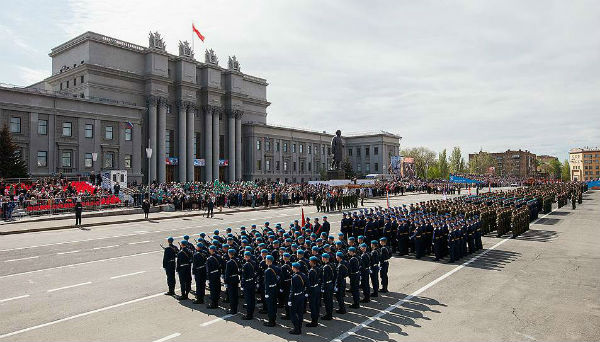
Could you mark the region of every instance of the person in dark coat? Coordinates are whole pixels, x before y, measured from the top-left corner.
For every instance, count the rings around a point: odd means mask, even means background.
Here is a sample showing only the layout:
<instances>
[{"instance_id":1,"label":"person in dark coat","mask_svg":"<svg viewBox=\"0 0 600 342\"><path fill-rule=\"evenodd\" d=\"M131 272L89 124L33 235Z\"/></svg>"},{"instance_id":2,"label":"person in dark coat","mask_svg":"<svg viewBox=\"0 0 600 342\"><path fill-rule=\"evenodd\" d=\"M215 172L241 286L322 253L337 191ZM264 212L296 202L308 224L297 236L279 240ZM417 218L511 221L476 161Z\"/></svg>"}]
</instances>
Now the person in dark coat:
<instances>
[{"instance_id":1,"label":"person in dark coat","mask_svg":"<svg viewBox=\"0 0 600 342\"><path fill-rule=\"evenodd\" d=\"M274 258L272 255L268 255L265 257L266 267L267 267L264 273L264 278L265 304L267 311L268 321L263 324L269 327L273 327L276 325L277 303L277 298L278 288L277 290L278 277L276 272L273 266Z\"/></svg>"},{"instance_id":2,"label":"person in dark coat","mask_svg":"<svg viewBox=\"0 0 600 342\"><path fill-rule=\"evenodd\" d=\"M180 250L177 255L177 272L179 276L180 285L181 289L181 294L178 298L178 300L188 300L188 295L191 289L191 268L192 256L189 251L189 248L187 248L187 241L183 240L180 244Z\"/></svg>"},{"instance_id":3,"label":"person in dark coat","mask_svg":"<svg viewBox=\"0 0 600 342\"><path fill-rule=\"evenodd\" d=\"M81 226L82 216L83 206L80 198L78 198L75 206L76 226Z\"/></svg>"},{"instance_id":4,"label":"person in dark coat","mask_svg":"<svg viewBox=\"0 0 600 342\"><path fill-rule=\"evenodd\" d=\"M142 204L142 208L145 216L145 219L148 219L149 215L150 207L150 203L148 199L149 198L145 198Z\"/></svg>"},{"instance_id":5,"label":"person in dark coat","mask_svg":"<svg viewBox=\"0 0 600 342\"><path fill-rule=\"evenodd\" d=\"M165 270L167 278L168 292L165 293L165 295L174 295L175 293L174 291L176 283L175 273L176 269L176 259L179 249L173 245L174 238L170 237L167 239L168 243L168 247L164 248L163 259L163 267Z\"/></svg>"},{"instance_id":6,"label":"person in dark coat","mask_svg":"<svg viewBox=\"0 0 600 342\"><path fill-rule=\"evenodd\" d=\"M203 304L204 300L206 284L206 261L207 257L205 253L202 249L203 247L202 243L197 243L196 251L193 256L193 264L192 273L193 273L196 286L196 300L192 303L197 304Z\"/></svg>"}]
</instances>

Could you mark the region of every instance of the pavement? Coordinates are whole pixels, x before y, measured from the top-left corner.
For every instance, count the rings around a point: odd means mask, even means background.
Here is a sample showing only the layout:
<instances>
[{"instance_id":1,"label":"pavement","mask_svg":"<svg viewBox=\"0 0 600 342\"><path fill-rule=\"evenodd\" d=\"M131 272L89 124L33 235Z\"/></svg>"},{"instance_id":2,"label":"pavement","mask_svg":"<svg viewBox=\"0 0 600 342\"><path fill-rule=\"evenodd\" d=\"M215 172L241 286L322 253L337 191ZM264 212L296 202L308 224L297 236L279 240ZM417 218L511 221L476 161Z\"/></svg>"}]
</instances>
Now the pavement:
<instances>
[{"instance_id":1,"label":"pavement","mask_svg":"<svg viewBox=\"0 0 600 342\"><path fill-rule=\"evenodd\" d=\"M214 218L186 217L98 226L85 230L74 229L6 235L0 239L0 341L187 341L191 340L214 341L357 341L444 340L476 341L485 340L574 340L579 341L600 340L600 231L597 223L600 219L600 191L589 191L576 210L563 206L533 223L529 232L517 238L487 236L483 238L484 249L456 263L436 262L431 258L395 257L390 262L390 293L381 295L372 303L326 322L315 328L304 328L301 336L288 335L290 322L278 319L278 327L268 329L262 325L266 315L258 315L254 321L241 321L241 315L228 316L224 307L211 310L163 295L166 287L160 244L169 236L178 237L232 227L237 231L241 225L261 224L265 221L287 223L300 217L300 207L225 213ZM390 198L391 205L406 204L443 196L424 194ZM329 213L333 231L339 230L340 213ZM368 206L385 205L385 199L369 200ZM304 208L306 216L316 216L314 205Z\"/></svg>"}]
</instances>

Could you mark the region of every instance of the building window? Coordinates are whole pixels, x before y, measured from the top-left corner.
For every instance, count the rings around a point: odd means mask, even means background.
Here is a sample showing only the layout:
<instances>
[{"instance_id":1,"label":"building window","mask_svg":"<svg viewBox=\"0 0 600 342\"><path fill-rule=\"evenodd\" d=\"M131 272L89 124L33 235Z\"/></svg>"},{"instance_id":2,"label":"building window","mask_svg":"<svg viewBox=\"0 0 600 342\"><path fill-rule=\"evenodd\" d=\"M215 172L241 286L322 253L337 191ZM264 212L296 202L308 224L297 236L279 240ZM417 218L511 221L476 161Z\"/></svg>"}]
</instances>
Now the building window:
<instances>
[{"instance_id":1,"label":"building window","mask_svg":"<svg viewBox=\"0 0 600 342\"><path fill-rule=\"evenodd\" d=\"M293 164L293 170L294 172L297 171L297 162L294 161Z\"/></svg>"},{"instance_id":2,"label":"building window","mask_svg":"<svg viewBox=\"0 0 600 342\"><path fill-rule=\"evenodd\" d=\"M171 130L166 130L165 133L165 156L168 157L171 155L171 146L172 148L171 141Z\"/></svg>"},{"instance_id":3,"label":"building window","mask_svg":"<svg viewBox=\"0 0 600 342\"><path fill-rule=\"evenodd\" d=\"M85 153L84 158L84 166L87 168L91 168L93 165L93 160L92 153Z\"/></svg>"},{"instance_id":4,"label":"building window","mask_svg":"<svg viewBox=\"0 0 600 342\"><path fill-rule=\"evenodd\" d=\"M63 167L71 167L72 165L72 152L70 151L63 151L61 157L61 163Z\"/></svg>"},{"instance_id":5,"label":"building window","mask_svg":"<svg viewBox=\"0 0 600 342\"><path fill-rule=\"evenodd\" d=\"M266 160L265 163L265 167L266 171L270 171L271 169L271 167L270 160Z\"/></svg>"},{"instance_id":6,"label":"building window","mask_svg":"<svg viewBox=\"0 0 600 342\"><path fill-rule=\"evenodd\" d=\"M113 127L111 126L106 126L105 129L105 139L110 140L114 139L113 138Z\"/></svg>"},{"instance_id":7,"label":"building window","mask_svg":"<svg viewBox=\"0 0 600 342\"><path fill-rule=\"evenodd\" d=\"M84 132L85 138L93 138L93 124L85 124Z\"/></svg>"},{"instance_id":8,"label":"building window","mask_svg":"<svg viewBox=\"0 0 600 342\"><path fill-rule=\"evenodd\" d=\"M125 155L124 160L124 164L125 168L129 169L131 168L132 156L130 155Z\"/></svg>"},{"instance_id":9,"label":"building window","mask_svg":"<svg viewBox=\"0 0 600 342\"><path fill-rule=\"evenodd\" d=\"M322 154L325 154L325 145L322 145Z\"/></svg>"},{"instance_id":10,"label":"building window","mask_svg":"<svg viewBox=\"0 0 600 342\"><path fill-rule=\"evenodd\" d=\"M69 86L69 81L66 81L66 87L68 90Z\"/></svg>"},{"instance_id":11,"label":"building window","mask_svg":"<svg viewBox=\"0 0 600 342\"><path fill-rule=\"evenodd\" d=\"M38 151L37 156L37 163L38 167L46 167L47 165L47 151Z\"/></svg>"},{"instance_id":12,"label":"building window","mask_svg":"<svg viewBox=\"0 0 600 342\"><path fill-rule=\"evenodd\" d=\"M299 147L299 153L303 153L304 152L303 149L303 144L300 144Z\"/></svg>"},{"instance_id":13,"label":"building window","mask_svg":"<svg viewBox=\"0 0 600 342\"><path fill-rule=\"evenodd\" d=\"M280 170L280 161L276 161L275 167L277 172L278 171Z\"/></svg>"},{"instance_id":14,"label":"building window","mask_svg":"<svg viewBox=\"0 0 600 342\"><path fill-rule=\"evenodd\" d=\"M265 149L266 151L270 151L271 149L271 143L269 139L265 139Z\"/></svg>"},{"instance_id":15,"label":"building window","mask_svg":"<svg viewBox=\"0 0 600 342\"><path fill-rule=\"evenodd\" d=\"M63 90L63 84L61 81L60 86L60 90Z\"/></svg>"},{"instance_id":16,"label":"building window","mask_svg":"<svg viewBox=\"0 0 600 342\"><path fill-rule=\"evenodd\" d=\"M288 145L289 144L285 143L283 145L283 152L287 153L288 151Z\"/></svg>"},{"instance_id":17,"label":"building window","mask_svg":"<svg viewBox=\"0 0 600 342\"><path fill-rule=\"evenodd\" d=\"M130 128L126 128L125 131L125 140L127 141L131 141L132 139L132 129Z\"/></svg>"},{"instance_id":18,"label":"building window","mask_svg":"<svg viewBox=\"0 0 600 342\"><path fill-rule=\"evenodd\" d=\"M352 153L352 148L349 148L348 151L348 155L350 156L354 155Z\"/></svg>"},{"instance_id":19,"label":"building window","mask_svg":"<svg viewBox=\"0 0 600 342\"><path fill-rule=\"evenodd\" d=\"M47 135L48 121L49 120L41 119L39 120L38 121L38 134L41 135Z\"/></svg>"},{"instance_id":20,"label":"building window","mask_svg":"<svg viewBox=\"0 0 600 342\"><path fill-rule=\"evenodd\" d=\"M62 126L62 135L67 137L71 137L72 135L72 123L70 122L64 122Z\"/></svg>"},{"instance_id":21,"label":"building window","mask_svg":"<svg viewBox=\"0 0 600 342\"><path fill-rule=\"evenodd\" d=\"M260 170L261 172L262 162L261 160L257 160L256 163L256 168L259 172Z\"/></svg>"},{"instance_id":22,"label":"building window","mask_svg":"<svg viewBox=\"0 0 600 342\"><path fill-rule=\"evenodd\" d=\"M308 154L312 154L312 145L308 145L307 148L308 146Z\"/></svg>"},{"instance_id":23,"label":"building window","mask_svg":"<svg viewBox=\"0 0 600 342\"><path fill-rule=\"evenodd\" d=\"M368 163L366 164L365 165L365 172L370 173L370 164Z\"/></svg>"},{"instance_id":24,"label":"building window","mask_svg":"<svg viewBox=\"0 0 600 342\"><path fill-rule=\"evenodd\" d=\"M275 144L275 148L276 152L279 152L280 150L280 142L276 142Z\"/></svg>"},{"instance_id":25,"label":"building window","mask_svg":"<svg viewBox=\"0 0 600 342\"><path fill-rule=\"evenodd\" d=\"M300 162L300 172L304 172L304 166L305 166L304 162Z\"/></svg>"},{"instance_id":26,"label":"building window","mask_svg":"<svg viewBox=\"0 0 600 342\"><path fill-rule=\"evenodd\" d=\"M361 151L360 147L357 147L356 151L357 155L357 157L361 157Z\"/></svg>"},{"instance_id":27,"label":"building window","mask_svg":"<svg viewBox=\"0 0 600 342\"><path fill-rule=\"evenodd\" d=\"M369 147L365 147L365 156L369 156L370 154L370 149Z\"/></svg>"},{"instance_id":28,"label":"building window","mask_svg":"<svg viewBox=\"0 0 600 342\"><path fill-rule=\"evenodd\" d=\"M357 165L357 172L362 172L362 166L359 162Z\"/></svg>"},{"instance_id":29,"label":"building window","mask_svg":"<svg viewBox=\"0 0 600 342\"><path fill-rule=\"evenodd\" d=\"M84 75L80 76L80 83L84 83L84 76L82 76Z\"/></svg>"},{"instance_id":30,"label":"building window","mask_svg":"<svg viewBox=\"0 0 600 342\"><path fill-rule=\"evenodd\" d=\"M256 149L259 150L261 149L261 143L260 139L257 139L256 144Z\"/></svg>"},{"instance_id":31,"label":"building window","mask_svg":"<svg viewBox=\"0 0 600 342\"><path fill-rule=\"evenodd\" d=\"M374 151L373 149L374 152L374 155L378 155L378 147L374 147Z\"/></svg>"},{"instance_id":32,"label":"building window","mask_svg":"<svg viewBox=\"0 0 600 342\"><path fill-rule=\"evenodd\" d=\"M13 133L21 133L21 118L19 117L11 117L10 120L10 132Z\"/></svg>"},{"instance_id":33,"label":"building window","mask_svg":"<svg viewBox=\"0 0 600 342\"><path fill-rule=\"evenodd\" d=\"M322 163L322 170L325 170L325 163Z\"/></svg>"},{"instance_id":34,"label":"building window","mask_svg":"<svg viewBox=\"0 0 600 342\"><path fill-rule=\"evenodd\" d=\"M283 166L283 171L286 172L287 172L288 168L288 164L287 161L284 161Z\"/></svg>"},{"instance_id":35,"label":"building window","mask_svg":"<svg viewBox=\"0 0 600 342\"><path fill-rule=\"evenodd\" d=\"M114 166L114 153L110 152L106 152L104 155L104 168L108 169L112 169Z\"/></svg>"},{"instance_id":36,"label":"building window","mask_svg":"<svg viewBox=\"0 0 600 342\"><path fill-rule=\"evenodd\" d=\"M374 171L377 172L379 171L379 167L378 163L374 163Z\"/></svg>"},{"instance_id":37,"label":"building window","mask_svg":"<svg viewBox=\"0 0 600 342\"><path fill-rule=\"evenodd\" d=\"M77 78L74 78L73 83L74 86L76 86Z\"/></svg>"},{"instance_id":38,"label":"building window","mask_svg":"<svg viewBox=\"0 0 600 342\"><path fill-rule=\"evenodd\" d=\"M296 144L294 144L296 143L292 144L292 153L296 153Z\"/></svg>"},{"instance_id":39,"label":"building window","mask_svg":"<svg viewBox=\"0 0 600 342\"><path fill-rule=\"evenodd\" d=\"M311 162L308 162L308 171L311 172L312 170L312 166Z\"/></svg>"}]
</instances>

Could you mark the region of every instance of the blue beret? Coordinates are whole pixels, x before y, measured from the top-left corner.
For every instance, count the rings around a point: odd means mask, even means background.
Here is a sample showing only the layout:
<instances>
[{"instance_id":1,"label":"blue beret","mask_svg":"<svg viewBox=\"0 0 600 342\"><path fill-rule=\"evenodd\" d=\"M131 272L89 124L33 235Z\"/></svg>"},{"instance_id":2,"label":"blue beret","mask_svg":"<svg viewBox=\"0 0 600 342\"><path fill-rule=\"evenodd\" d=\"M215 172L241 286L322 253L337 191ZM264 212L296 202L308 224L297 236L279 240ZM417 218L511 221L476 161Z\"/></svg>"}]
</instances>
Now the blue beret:
<instances>
[{"instance_id":1,"label":"blue beret","mask_svg":"<svg viewBox=\"0 0 600 342\"><path fill-rule=\"evenodd\" d=\"M228 253L233 254L237 253L236 252L236 250L232 248L230 249L228 249Z\"/></svg>"},{"instance_id":2,"label":"blue beret","mask_svg":"<svg viewBox=\"0 0 600 342\"><path fill-rule=\"evenodd\" d=\"M202 243L197 243L197 247L202 247Z\"/></svg>"},{"instance_id":3,"label":"blue beret","mask_svg":"<svg viewBox=\"0 0 600 342\"><path fill-rule=\"evenodd\" d=\"M182 237L186 240L189 240L189 235L185 235Z\"/></svg>"},{"instance_id":4,"label":"blue beret","mask_svg":"<svg viewBox=\"0 0 600 342\"><path fill-rule=\"evenodd\" d=\"M274 261L274 257L273 256L269 254L269 255L266 256L266 260Z\"/></svg>"},{"instance_id":5,"label":"blue beret","mask_svg":"<svg viewBox=\"0 0 600 342\"><path fill-rule=\"evenodd\" d=\"M344 236L344 234L340 232L339 234L338 232L338 236Z\"/></svg>"},{"instance_id":6,"label":"blue beret","mask_svg":"<svg viewBox=\"0 0 600 342\"><path fill-rule=\"evenodd\" d=\"M174 238L173 237L169 237L166 239L170 242L173 242L174 240Z\"/></svg>"},{"instance_id":7,"label":"blue beret","mask_svg":"<svg viewBox=\"0 0 600 342\"><path fill-rule=\"evenodd\" d=\"M318 262L318 258L316 256L312 256L308 259L311 261Z\"/></svg>"},{"instance_id":8,"label":"blue beret","mask_svg":"<svg viewBox=\"0 0 600 342\"><path fill-rule=\"evenodd\" d=\"M212 245L208 248L211 250L216 250L216 246Z\"/></svg>"},{"instance_id":9,"label":"blue beret","mask_svg":"<svg viewBox=\"0 0 600 342\"><path fill-rule=\"evenodd\" d=\"M322 217L326 219L327 217L328 216L324 216Z\"/></svg>"},{"instance_id":10,"label":"blue beret","mask_svg":"<svg viewBox=\"0 0 600 342\"><path fill-rule=\"evenodd\" d=\"M350 247L349 246L348 251L352 252L356 252L356 248L354 247Z\"/></svg>"},{"instance_id":11,"label":"blue beret","mask_svg":"<svg viewBox=\"0 0 600 342\"><path fill-rule=\"evenodd\" d=\"M292 262L292 267L296 268L300 268L301 266L302 265L298 262L294 262L293 264Z\"/></svg>"},{"instance_id":12,"label":"blue beret","mask_svg":"<svg viewBox=\"0 0 600 342\"><path fill-rule=\"evenodd\" d=\"M373 240L372 239L371 244L376 244L374 245L378 244L378 241L377 240Z\"/></svg>"},{"instance_id":13,"label":"blue beret","mask_svg":"<svg viewBox=\"0 0 600 342\"><path fill-rule=\"evenodd\" d=\"M304 250L300 249L296 252L299 254L304 254L305 253Z\"/></svg>"},{"instance_id":14,"label":"blue beret","mask_svg":"<svg viewBox=\"0 0 600 342\"><path fill-rule=\"evenodd\" d=\"M282 250L285 251L286 249L287 248L282 246L278 248L280 249L278 250Z\"/></svg>"},{"instance_id":15,"label":"blue beret","mask_svg":"<svg viewBox=\"0 0 600 342\"><path fill-rule=\"evenodd\" d=\"M220 242L217 240L212 240L213 245L214 244L218 244Z\"/></svg>"},{"instance_id":16,"label":"blue beret","mask_svg":"<svg viewBox=\"0 0 600 342\"><path fill-rule=\"evenodd\" d=\"M184 245L188 242L186 240L182 240L180 243Z\"/></svg>"},{"instance_id":17,"label":"blue beret","mask_svg":"<svg viewBox=\"0 0 600 342\"><path fill-rule=\"evenodd\" d=\"M341 252L337 252L336 255L338 257L343 258L343 253Z\"/></svg>"},{"instance_id":18,"label":"blue beret","mask_svg":"<svg viewBox=\"0 0 600 342\"><path fill-rule=\"evenodd\" d=\"M231 232L232 230L232 228L231 227L227 227L226 230L227 232Z\"/></svg>"},{"instance_id":19,"label":"blue beret","mask_svg":"<svg viewBox=\"0 0 600 342\"><path fill-rule=\"evenodd\" d=\"M318 251L319 249L319 247L317 246L313 246L312 249L314 251Z\"/></svg>"},{"instance_id":20,"label":"blue beret","mask_svg":"<svg viewBox=\"0 0 600 342\"><path fill-rule=\"evenodd\" d=\"M245 249L247 251L252 251L252 247L250 246L246 246Z\"/></svg>"},{"instance_id":21,"label":"blue beret","mask_svg":"<svg viewBox=\"0 0 600 342\"><path fill-rule=\"evenodd\" d=\"M254 225L251 225L251 228L256 228L256 224L252 224Z\"/></svg>"},{"instance_id":22,"label":"blue beret","mask_svg":"<svg viewBox=\"0 0 600 342\"><path fill-rule=\"evenodd\" d=\"M283 257L285 258L289 258L292 256L290 254L286 252L286 253L283 254Z\"/></svg>"},{"instance_id":23,"label":"blue beret","mask_svg":"<svg viewBox=\"0 0 600 342\"><path fill-rule=\"evenodd\" d=\"M387 238L386 237L382 237L378 240L383 241L387 241Z\"/></svg>"},{"instance_id":24,"label":"blue beret","mask_svg":"<svg viewBox=\"0 0 600 342\"><path fill-rule=\"evenodd\" d=\"M327 259L331 258L330 257L328 253L323 253L321 257Z\"/></svg>"},{"instance_id":25,"label":"blue beret","mask_svg":"<svg viewBox=\"0 0 600 342\"><path fill-rule=\"evenodd\" d=\"M214 230L214 234L219 234L219 230L217 229L218 230Z\"/></svg>"},{"instance_id":26,"label":"blue beret","mask_svg":"<svg viewBox=\"0 0 600 342\"><path fill-rule=\"evenodd\" d=\"M227 241L233 241L233 236L232 238L231 236L227 238Z\"/></svg>"},{"instance_id":27,"label":"blue beret","mask_svg":"<svg viewBox=\"0 0 600 342\"><path fill-rule=\"evenodd\" d=\"M359 234L358 239L364 239L364 236L360 235Z\"/></svg>"},{"instance_id":28,"label":"blue beret","mask_svg":"<svg viewBox=\"0 0 600 342\"><path fill-rule=\"evenodd\" d=\"M249 251L245 251L244 254L244 256L250 256L253 254Z\"/></svg>"},{"instance_id":29,"label":"blue beret","mask_svg":"<svg viewBox=\"0 0 600 342\"><path fill-rule=\"evenodd\" d=\"M347 239L350 241L355 241L355 237L352 236Z\"/></svg>"},{"instance_id":30,"label":"blue beret","mask_svg":"<svg viewBox=\"0 0 600 342\"><path fill-rule=\"evenodd\" d=\"M269 222L267 221L263 224L268 225L269 225Z\"/></svg>"},{"instance_id":31,"label":"blue beret","mask_svg":"<svg viewBox=\"0 0 600 342\"><path fill-rule=\"evenodd\" d=\"M261 253L268 253L268 250L267 249L263 249L262 248Z\"/></svg>"},{"instance_id":32,"label":"blue beret","mask_svg":"<svg viewBox=\"0 0 600 342\"><path fill-rule=\"evenodd\" d=\"M274 240L273 243L274 244L279 244L280 242L278 240Z\"/></svg>"},{"instance_id":33,"label":"blue beret","mask_svg":"<svg viewBox=\"0 0 600 342\"><path fill-rule=\"evenodd\" d=\"M241 230L243 231L247 229L246 228L245 226L241 226L240 229Z\"/></svg>"},{"instance_id":34,"label":"blue beret","mask_svg":"<svg viewBox=\"0 0 600 342\"><path fill-rule=\"evenodd\" d=\"M363 243L359 246L362 247L367 248L367 244L365 243Z\"/></svg>"},{"instance_id":35,"label":"blue beret","mask_svg":"<svg viewBox=\"0 0 600 342\"><path fill-rule=\"evenodd\" d=\"M337 245L341 245L342 243L342 241L338 241L340 240L336 241L335 245L336 244Z\"/></svg>"}]
</instances>

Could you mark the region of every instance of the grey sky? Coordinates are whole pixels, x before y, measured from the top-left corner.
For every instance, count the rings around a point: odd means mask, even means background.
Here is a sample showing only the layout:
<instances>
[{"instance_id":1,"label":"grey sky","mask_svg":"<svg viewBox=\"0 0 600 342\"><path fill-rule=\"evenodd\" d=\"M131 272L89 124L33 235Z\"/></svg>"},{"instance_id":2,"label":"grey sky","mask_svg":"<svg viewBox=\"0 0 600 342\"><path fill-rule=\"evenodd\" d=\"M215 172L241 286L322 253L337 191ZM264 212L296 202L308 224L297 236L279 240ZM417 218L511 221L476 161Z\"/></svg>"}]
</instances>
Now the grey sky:
<instances>
[{"instance_id":1,"label":"grey sky","mask_svg":"<svg viewBox=\"0 0 600 342\"><path fill-rule=\"evenodd\" d=\"M436 150L461 146L464 154L480 150L502 151L508 148L527 148L538 154L553 154L564 160L570 147L600 146L600 34L600 7L596 1L258 1L98 1L29 1L27 6L5 3L0 18L0 60L1 82L26 85L50 74L50 58L46 55L52 47L89 30L146 46L148 30L157 30L165 37L168 51L176 53L178 40L192 39L191 22L207 37L204 44L196 39L196 56L201 59L205 48L214 48L223 65L229 55L236 54L244 72L268 79L269 123L320 130L351 132L386 130L403 136L402 147L426 146Z\"/></svg>"}]
</instances>

